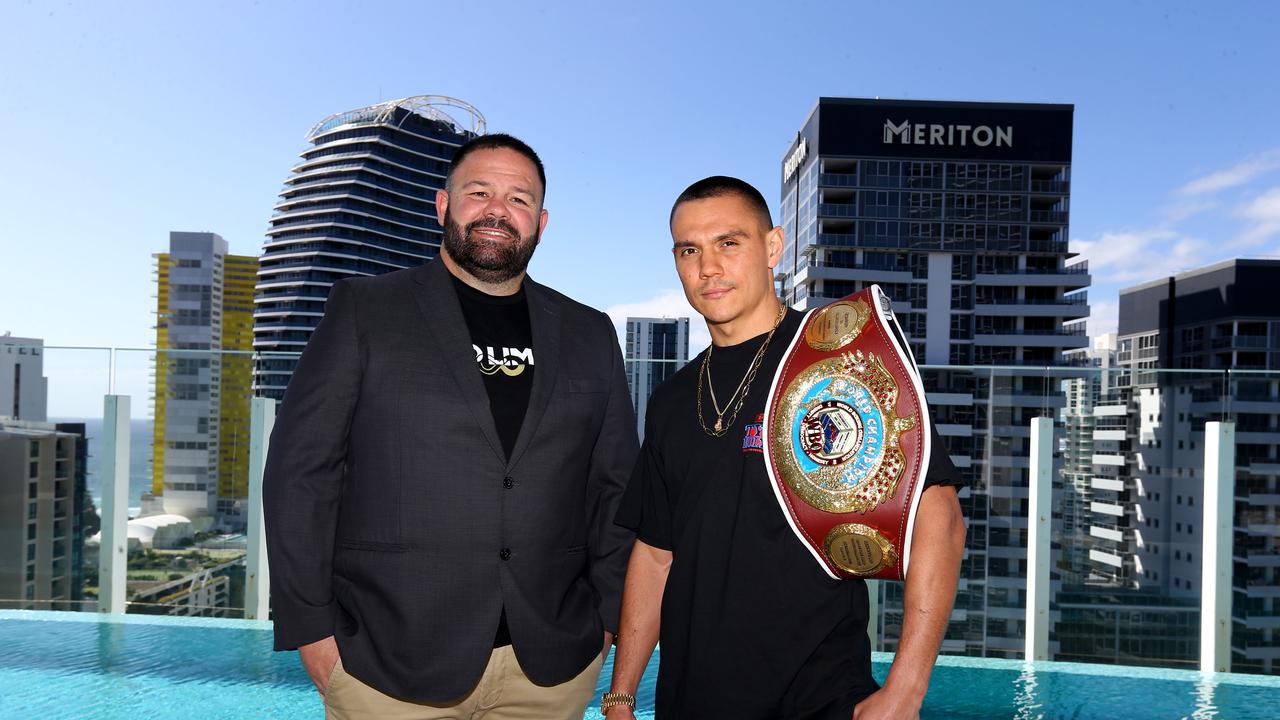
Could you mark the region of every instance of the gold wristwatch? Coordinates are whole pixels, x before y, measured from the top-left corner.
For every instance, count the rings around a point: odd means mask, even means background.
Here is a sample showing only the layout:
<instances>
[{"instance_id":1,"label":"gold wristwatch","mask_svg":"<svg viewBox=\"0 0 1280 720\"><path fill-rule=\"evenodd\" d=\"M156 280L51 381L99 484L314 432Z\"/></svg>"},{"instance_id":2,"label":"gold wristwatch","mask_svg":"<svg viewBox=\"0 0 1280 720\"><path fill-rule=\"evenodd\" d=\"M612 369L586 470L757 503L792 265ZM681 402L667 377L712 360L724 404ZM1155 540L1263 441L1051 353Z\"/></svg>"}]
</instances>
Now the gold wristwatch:
<instances>
[{"instance_id":1,"label":"gold wristwatch","mask_svg":"<svg viewBox=\"0 0 1280 720\"><path fill-rule=\"evenodd\" d=\"M603 716L609 708L620 705L626 705L634 711L636 704L636 700L635 696L627 693L609 692L602 695L601 710Z\"/></svg>"}]
</instances>

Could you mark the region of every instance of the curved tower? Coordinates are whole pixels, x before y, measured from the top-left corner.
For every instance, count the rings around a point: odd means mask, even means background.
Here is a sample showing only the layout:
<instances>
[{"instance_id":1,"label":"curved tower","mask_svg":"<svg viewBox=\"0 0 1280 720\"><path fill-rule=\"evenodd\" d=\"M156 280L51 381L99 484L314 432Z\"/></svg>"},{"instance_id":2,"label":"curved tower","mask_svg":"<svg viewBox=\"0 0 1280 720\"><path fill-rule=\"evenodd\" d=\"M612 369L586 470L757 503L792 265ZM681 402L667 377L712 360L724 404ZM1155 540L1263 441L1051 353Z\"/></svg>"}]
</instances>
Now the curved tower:
<instances>
[{"instance_id":1,"label":"curved tower","mask_svg":"<svg viewBox=\"0 0 1280 720\"><path fill-rule=\"evenodd\" d=\"M270 221L255 290L254 349L261 354L255 366L254 389L257 395L281 399L299 354L323 315L325 300L334 281L354 275L376 275L421 264L437 256L442 231L435 218L434 192L442 186L455 150L470 138L485 131L485 121L479 110L460 100L439 96L415 96L332 115L317 123L306 135L312 146L303 152L282 190Z\"/></svg>"}]
</instances>

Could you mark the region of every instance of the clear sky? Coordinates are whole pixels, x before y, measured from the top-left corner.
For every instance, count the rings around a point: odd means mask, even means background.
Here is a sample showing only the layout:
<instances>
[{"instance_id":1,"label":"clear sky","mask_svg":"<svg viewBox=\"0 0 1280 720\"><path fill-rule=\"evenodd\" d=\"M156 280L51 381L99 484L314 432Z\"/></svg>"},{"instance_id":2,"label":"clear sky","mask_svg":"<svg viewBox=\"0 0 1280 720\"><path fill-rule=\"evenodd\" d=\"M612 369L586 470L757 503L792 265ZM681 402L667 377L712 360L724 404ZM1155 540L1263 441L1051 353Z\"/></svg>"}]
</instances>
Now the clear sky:
<instances>
[{"instance_id":1,"label":"clear sky","mask_svg":"<svg viewBox=\"0 0 1280 720\"><path fill-rule=\"evenodd\" d=\"M165 250L169 230L217 231L238 254L258 254L275 198L313 123L332 113L418 93L456 96L482 109L491 130L519 134L540 152L547 164L550 224L530 269L535 278L615 315L686 313L672 266L666 220L671 201L689 182L710 174L735 174L759 186L777 211L780 157L819 96L1072 103L1075 108L1071 239L1093 269L1091 333L1114 329L1117 289L1233 256L1280 256L1280 3L1016 2L529 3L57 2L0 2L0 132L5 148L0 204L0 330L54 344L146 347L154 341L152 253ZM119 361L136 405L146 403L146 358L141 355ZM74 372L66 367L50 374L52 414L76 414L67 393ZM105 354L82 362L88 378L105 377ZM708 340L696 321L695 350Z\"/></svg>"}]
</instances>

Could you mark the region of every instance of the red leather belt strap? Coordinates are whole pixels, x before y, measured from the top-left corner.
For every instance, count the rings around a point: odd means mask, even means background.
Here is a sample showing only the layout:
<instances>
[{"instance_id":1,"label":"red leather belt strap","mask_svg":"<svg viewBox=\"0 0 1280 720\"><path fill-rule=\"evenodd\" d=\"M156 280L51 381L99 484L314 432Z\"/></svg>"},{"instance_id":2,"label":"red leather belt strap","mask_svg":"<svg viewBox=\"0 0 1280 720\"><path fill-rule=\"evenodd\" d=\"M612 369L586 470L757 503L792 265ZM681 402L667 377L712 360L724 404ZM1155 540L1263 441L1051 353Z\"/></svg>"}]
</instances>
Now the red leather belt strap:
<instances>
[{"instance_id":1,"label":"red leather belt strap","mask_svg":"<svg viewBox=\"0 0 1280 720\"><path fill-rule=\"evenodd\" d=\"M773 379L765 412L764 441L766 468L781 508L796 535L830 577L904 580L909 566L911 536L930 451L930 420L919 373L884 293L876 285L807 313Z\"/></svg>"}]
</instances>

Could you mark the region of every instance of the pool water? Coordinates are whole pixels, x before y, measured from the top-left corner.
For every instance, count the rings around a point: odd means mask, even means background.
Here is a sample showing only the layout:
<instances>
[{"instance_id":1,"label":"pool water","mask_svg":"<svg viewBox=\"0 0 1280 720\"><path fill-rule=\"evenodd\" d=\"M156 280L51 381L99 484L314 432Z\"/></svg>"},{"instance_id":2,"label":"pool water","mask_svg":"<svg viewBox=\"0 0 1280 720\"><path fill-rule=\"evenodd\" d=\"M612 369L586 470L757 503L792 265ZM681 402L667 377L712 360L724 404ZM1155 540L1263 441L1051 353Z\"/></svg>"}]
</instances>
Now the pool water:
<instances>
[{"instance_id":1,"label":"pool water","mask_svg":"<svg viewBox=\"0 0 1280 720\"><path fill-rule=\"evenodd\" d=\"M0 610L0 718L73 718L83 720L322 718L321 702L293 653L272 653L270 623L250 621ZM1280 678L1065 663L1041 663L945 657L939 659L922 714L926 718L1099 718L1220 718L1224 720L1280 718ZM651 664L638 695L640 708L652 708L657 661ZM883 680L893 657L878 653L873 657L875 677ZM608 662L587 717L598 717L599 693L604 691L612 667Z\"/></svg>"}]
</instances>

